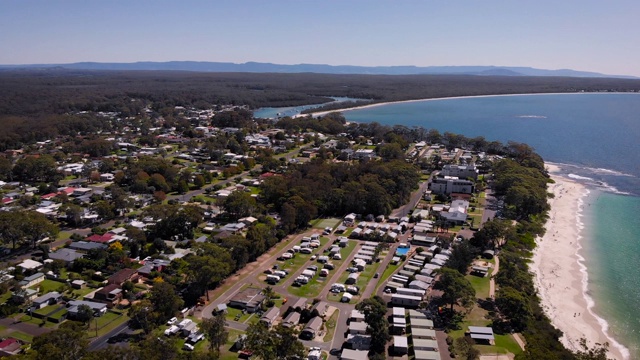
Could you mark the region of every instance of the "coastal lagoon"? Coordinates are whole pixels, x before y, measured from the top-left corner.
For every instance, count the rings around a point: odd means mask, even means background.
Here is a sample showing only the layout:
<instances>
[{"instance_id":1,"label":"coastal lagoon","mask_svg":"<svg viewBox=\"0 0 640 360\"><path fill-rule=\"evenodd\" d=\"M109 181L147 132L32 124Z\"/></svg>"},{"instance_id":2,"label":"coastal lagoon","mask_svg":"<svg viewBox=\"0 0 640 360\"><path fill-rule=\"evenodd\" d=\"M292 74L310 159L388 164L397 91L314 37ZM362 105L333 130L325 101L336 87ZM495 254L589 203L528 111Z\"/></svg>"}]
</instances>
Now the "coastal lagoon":
<instances>
[{"instance_id":1,"label":"coastal lagoon","mask_svg":"<svg viewBox=\"0 0 640 360\"><path fill-rule=\"evenodd\" d=\"M432 100L388 104L343 112L348 121L363 122L376 122L387 125L420 126L429 129L462 134L469 137L484 136L487 140L516 141L530 144L546 160L560 166L562 175L586 185L590 192L584 199L580 218L583 226L580 255L584 258L583 264L586 270L584 294L608 334L628 348L631 358L640 358L640 317L636 316L640 305L640 223L637 219L640 212L640 109L640 94L626 93L585 93L478 97Z\"/></svg>"}]
</instances>

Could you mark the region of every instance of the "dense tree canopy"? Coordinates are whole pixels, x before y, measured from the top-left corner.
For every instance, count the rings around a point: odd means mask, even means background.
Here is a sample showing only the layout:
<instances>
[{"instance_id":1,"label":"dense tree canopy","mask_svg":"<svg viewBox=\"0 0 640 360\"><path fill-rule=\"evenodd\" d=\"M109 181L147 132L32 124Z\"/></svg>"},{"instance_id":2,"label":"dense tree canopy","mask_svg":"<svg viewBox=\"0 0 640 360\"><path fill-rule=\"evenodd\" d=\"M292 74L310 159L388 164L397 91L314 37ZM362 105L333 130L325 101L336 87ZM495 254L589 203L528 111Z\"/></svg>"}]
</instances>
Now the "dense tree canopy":
<instances>
[{"instance_id":1,"label":"dense tree canopy","mask_svg":"<svg viewBox=\"0 0 640 360\"><path fill-rule=\"evenodd\" d=\"M383 354L385 350L387 341L390 339L389 330L389 324L386 315L386 302L378 296L373 297L362 301L356 305L356 309L364 313L367 326L367 332L371 337L371 349L374 353Z\"/></svg>"},{"instance_id":2,"label":"dense tree canopy","mask_svg":"<svg viewBox=\"0 0 640 360\"><path fill-rule=\"evenodd\" d=\"M475 290L467 279L460 273L454 269L446 268L441 268L439 271L439 276L438 280L434 286L435 289L443 291L442 299L451 306L451 310L453 310L454 305L458 304L464 307L470 306L475 298Z\"/></svg>"}]
</instances>

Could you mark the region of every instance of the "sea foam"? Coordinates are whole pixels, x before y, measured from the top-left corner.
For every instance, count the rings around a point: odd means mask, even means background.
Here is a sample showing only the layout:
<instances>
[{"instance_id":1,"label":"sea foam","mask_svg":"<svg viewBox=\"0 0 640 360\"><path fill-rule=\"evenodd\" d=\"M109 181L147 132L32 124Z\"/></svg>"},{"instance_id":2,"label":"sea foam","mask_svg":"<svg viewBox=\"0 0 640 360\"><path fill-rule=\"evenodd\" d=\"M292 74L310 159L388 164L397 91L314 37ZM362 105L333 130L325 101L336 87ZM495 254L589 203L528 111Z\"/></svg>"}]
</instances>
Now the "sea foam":
<instances>
[{"instance_id":1,"label":"sea foam","mask_svg":"<svg viewBox=\"0 0 640 360\"><path fill-rule=\"evenodd\" d=\"M582 243L585 226L582 221L584 206L584 199L591 193L589 189L585 189L585 191L579 199L578 202L578 209L576 213L576 226L578 230L576 255L578 265L582 274L582 278L581 282L582 286L582 293L587 305L587 309L592 316L596 319L601 328L603 333L608 340L609 344L619 350L625 360L630 358L630 351L609 334L609 323L603 318L594 312L595 302L591 296L588 288L589 278L587 268L585 264L585 258L580 253L583 248Z\"/></svg>"}]
</instances>

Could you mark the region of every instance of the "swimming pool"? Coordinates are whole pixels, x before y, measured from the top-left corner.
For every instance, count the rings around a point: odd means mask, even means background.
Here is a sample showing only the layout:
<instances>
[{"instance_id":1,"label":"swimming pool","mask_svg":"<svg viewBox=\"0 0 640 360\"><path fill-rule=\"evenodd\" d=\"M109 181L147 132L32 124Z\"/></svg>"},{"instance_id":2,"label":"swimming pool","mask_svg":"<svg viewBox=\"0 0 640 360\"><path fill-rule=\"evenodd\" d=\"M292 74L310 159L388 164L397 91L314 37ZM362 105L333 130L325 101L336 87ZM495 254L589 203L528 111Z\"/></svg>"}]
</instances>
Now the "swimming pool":
<instances>
[{"instance_id":1,"label":"swimming pool","mask_svg":"<svg viewBox=\"0 0 640 360\"><path fill-rule=\"evenodd\" d=\"M396 255L400 256L405 255L409 252L410 248L408 247L404 248L398 248L396 251Z\"/></svg>"}]
</instances>

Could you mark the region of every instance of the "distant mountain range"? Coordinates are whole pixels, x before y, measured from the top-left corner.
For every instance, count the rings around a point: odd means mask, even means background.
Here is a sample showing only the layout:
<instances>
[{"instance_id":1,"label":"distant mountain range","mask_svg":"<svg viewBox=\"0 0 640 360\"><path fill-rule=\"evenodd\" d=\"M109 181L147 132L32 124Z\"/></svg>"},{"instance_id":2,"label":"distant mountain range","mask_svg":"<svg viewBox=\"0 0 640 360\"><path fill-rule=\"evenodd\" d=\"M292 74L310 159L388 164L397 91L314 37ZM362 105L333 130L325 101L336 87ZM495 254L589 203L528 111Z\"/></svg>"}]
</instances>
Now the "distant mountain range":
<instances>
[{"instance_id":1,"label":"distant mountain range","mask_svg":"<svg viewBox=\"0 0 640 360\"><path fill-rule=\"evenodd\" d=\"M618 75L610 75L593 72L587 72L568 69L553 70L539 69L527 67L473 66L430 66L426 67L410 66L379 66L371 67L363 66L312 64L303 64L289 65L253 62L241 63L184 61L170 61L166 62L103 63L95 62L83 62L64 64L0 65L0 69L37 69L60 68L78 70L105 70L182 71L205 72L243 72L266 73L309 73L342 74L402 75L416 75L420 74L441 75L511 76L544 76L581 77L636 78L632 76Z\"/></svg>"}]
</instances>

